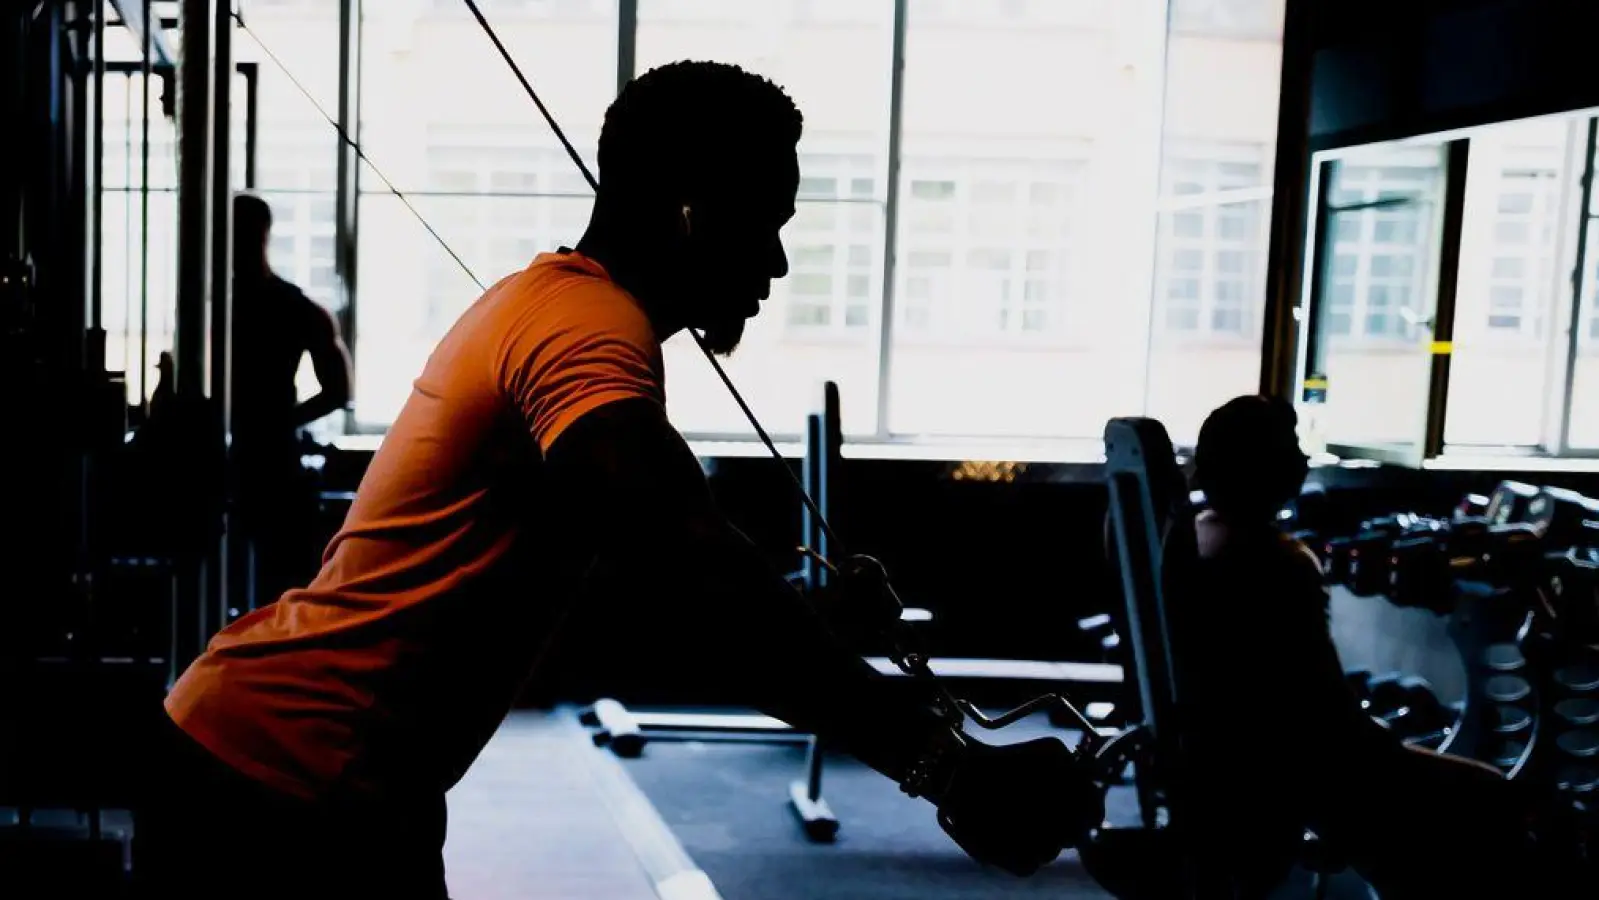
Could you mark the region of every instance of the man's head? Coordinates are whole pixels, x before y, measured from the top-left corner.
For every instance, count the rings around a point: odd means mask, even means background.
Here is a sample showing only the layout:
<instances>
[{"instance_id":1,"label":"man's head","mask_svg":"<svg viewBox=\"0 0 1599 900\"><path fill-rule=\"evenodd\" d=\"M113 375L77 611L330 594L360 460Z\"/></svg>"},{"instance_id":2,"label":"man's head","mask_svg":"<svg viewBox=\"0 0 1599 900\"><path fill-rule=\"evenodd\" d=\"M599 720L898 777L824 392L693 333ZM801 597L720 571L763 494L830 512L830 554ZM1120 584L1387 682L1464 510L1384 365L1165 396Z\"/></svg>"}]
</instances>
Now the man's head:
<instances>
[{"instance_id":1,"label":"man's head","mask_svg":"<svg viewBox=\"0 0 1599 900\"><path fill-rule=\"evenodd\" d=\"M1241 395L1211 413L1202 426L1195 455L1196 481L1213 509L1236 524L1272 520L1283 506L1299 494L1308 471L1307 458L1300 449L1296 429L1298 419L1291 405L1280 398Z\"/></svg>"},{"instance_id":2,"label":"man's head","mask_svg":"<svg viewBox=\"0 0 1599 900\"><path fill-rule=\"evenodd\" d=\"M267 270L266 248L272 225L272 213L269 205L259 197L248 194L237 194L233 202L233 265L235 274L258 274Z\"/></svg>"},{"instance_id":3,"label":"man's head","mask_svg":"<svg viewBox=\"0 0 1599 900\"><path fill-rule=\"evenodd\" d=\"M803 126L801 113L779 87L736 66L706 62L679 62L651 70L627 85L607 111L598 147L600 187L595 214L622 235L655 296L650 299L674 326L702 329L713 351L726 354L736 347L747 319L755 315L769 294L771 281L787 274L787 263L778 232L793 215L799 177L796 150Z\"/></svg>"}]
</instances>

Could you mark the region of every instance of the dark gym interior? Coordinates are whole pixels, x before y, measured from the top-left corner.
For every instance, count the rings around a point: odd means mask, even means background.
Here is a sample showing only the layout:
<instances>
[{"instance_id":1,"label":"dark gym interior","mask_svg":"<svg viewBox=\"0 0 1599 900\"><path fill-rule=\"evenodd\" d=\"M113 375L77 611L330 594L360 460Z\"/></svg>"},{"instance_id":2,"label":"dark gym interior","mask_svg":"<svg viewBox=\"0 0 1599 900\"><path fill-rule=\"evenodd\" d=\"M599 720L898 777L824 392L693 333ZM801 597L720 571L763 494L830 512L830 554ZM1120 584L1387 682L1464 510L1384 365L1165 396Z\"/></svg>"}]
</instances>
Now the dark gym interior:
<instances>
[{"instance_id":1,"label":"dark gym interior","mask_svg":"<svg viewBox=\"0 0 1599 900\"><path fill-rule=\"evenodd\" d=\"M140 828L157 796L171 693L188 670L227 683L221 662L275 653L254 622L292 631L349 563L350 542L445 540L360 525L394 473L381 459L452 438L393 426L435 396L426 380L503 279L587 239L608 106L643 74L681 59L733 63L785 89L805 119L783 270L734 352L714 359L692 324L660 345L667 419L698 460L715 506L799 597L856 625L864 603L890 604L852 649L897 704L913 694L982 745L1063 744L1099 815L1022 877L941 812L837 735L782 719L781 679L761 666L765 618L696 612L699 557L642 556L589 570L502 723L449 788L443 872L455 900L529 898L1385 897L1450 895L1475 882L1487 896L1599 896L1599 80L1590 74L1599 5L1557 0L406 0L18 0L0 12L0 99L7 158L0 180L0 339L8 526L0 543L0 897L167 897L141 877ZM1273 613L1251 621L1207 549L1208 522L1231 514L1201 487L1206 422L1234 398L1259 395L1288 410L1307 471L1269 530L1314 560L1315 584L1280 599L1325 598L1325 626L1361 720L1413 755L1464 760L1539 811L1516 875L1490 887L1466 864L1505 843L1419 838L1399 877L1315 822L1296 822L1286 855L1212 807L1299 790L1275 764L1325 717L1278 666L1294 662ZM1404 830L1442 835L1463 795L1403 800ZM245 884L262 861L247 832L204 864ZM500 643L524 620L492 618L520 596L459 614ZM1226 702L1201 714L1192 660L1207 655ZM1226 772L1204 770L1206 718L1231 741ZM1020 834L1025 804L986 798L975 807ZM282 398L296 417L267 438L259 411ZM1005 790L1044 796L1056 787L1017 778ZM379 572L358 602L387 603ZM1275 477L1239 461L1244 484Z\"/></svg>"}]
</instances>

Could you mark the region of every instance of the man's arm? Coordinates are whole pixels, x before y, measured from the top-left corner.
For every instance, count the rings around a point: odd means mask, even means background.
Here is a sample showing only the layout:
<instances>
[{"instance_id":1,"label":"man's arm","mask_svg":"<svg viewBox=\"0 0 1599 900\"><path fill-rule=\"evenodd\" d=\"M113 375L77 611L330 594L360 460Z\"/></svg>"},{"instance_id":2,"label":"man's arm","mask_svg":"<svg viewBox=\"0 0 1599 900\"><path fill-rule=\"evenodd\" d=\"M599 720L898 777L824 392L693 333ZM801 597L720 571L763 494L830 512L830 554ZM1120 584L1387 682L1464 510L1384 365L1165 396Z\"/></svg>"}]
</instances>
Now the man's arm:
<instances>
[{"instance_id":1,"label":"man's arm","mask_svg":"<svg viewBox=\"0 0 1599 900\"><path fill-rule=\"evenodd\" d=\"M701 468L657 401L641 399L613 401L581 417L557 438L546 454L549 480L581 518L588 542L612 556L671 560L663 569L682 576L670 592L687 600L682 614L693 620L684 631L705 641L701 650L725 660L730 672L729 683L742 689L744 702L805 731L815 733L898 782L947 730L931 710L890 689L888 680L837 641L813 609L716 510Z\"/></svg>"},{"instance_id":2,"label":"man's arm","mask_svg":"<svg viewBox=\"0 0 1599 900\"><path fill-rule=\"evenodd\" d=\"M294 426L298 428L346 407L350 400L352 379L349 353L339 333L336 321L331 314L320 306L313 303L314 309L311 315L307 346L320 392L296 406Z\"/></svg>"}]
</instances>

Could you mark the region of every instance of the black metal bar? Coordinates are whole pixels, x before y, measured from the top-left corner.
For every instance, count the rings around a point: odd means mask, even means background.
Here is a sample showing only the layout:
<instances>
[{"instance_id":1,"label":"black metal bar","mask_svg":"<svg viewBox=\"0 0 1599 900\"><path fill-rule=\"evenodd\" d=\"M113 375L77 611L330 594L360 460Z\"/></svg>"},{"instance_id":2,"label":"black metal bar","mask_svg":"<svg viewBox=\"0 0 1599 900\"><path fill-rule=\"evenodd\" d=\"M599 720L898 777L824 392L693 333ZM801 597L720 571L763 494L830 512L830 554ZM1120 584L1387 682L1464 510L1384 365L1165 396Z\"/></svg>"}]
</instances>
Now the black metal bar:
<instances>
[{"instance_id":1,"label":"black metal bar","mask_svg":"<svg viewBox=\"0 0 1599 900\"><path fill-rule=\"evenodd\" d=\"M1294 388L1300 322L1295 320L1294 311L1300 304L1305 268L1305 245L1309 188L1313 174L1310 145L1310 120L1314 42L1312 3L1290 2L1285 4L1270 231L1259 390L1268 395L1288 396Z\"/></svg>"},{"instance_id":2,"label":"black metal bar","mask_svg":"<svg viewBox=\"0 0 1599 900\"><path fill-rule=\"evenodd\" d=\"M356 377L355 357L360 351L357 340L357 235L359 204L360 163L354 142L342 139L338 145L335 239L336 270L342 291L341 303L336 315L351 357L352 379ZM359 135L360 58L361 0L340 0L340 39L338 128L341 135ZM354 425L355 413L352 405L345 413L345 430Z\"/></svg>"},{"instance_id":3,"label":"black metal bar","mask_svg":"<svg viewBox=\"0 0 1599 900\"><path fill-rule=\"evenodd\" d=\"M182 0L182 58L178 70L178 129L179 175L177 245L177 306L174 363L177 396L192 410L203 402L209 381L206 376L208 333L206 325L212 271L210 266L212 201L213 83L212 58L216 0ZM214 567L213 547L202 553L182 558L177 579L176 638L173 654L176 671L181 673L203 648L207 582ZM216 485L204 484L200 490L211 491Z\"/></svg>"},{"instance_id":4,"label":"black metal bar","mask_svg":"<svg viewBox=\"0 0 1599 900\"><path fill-rule=\"evenodd\" d=\"M140 66L142 101L141 126L140 231L140 302L139 407L147 412L150 393L148 386L149 360L149 340L150 208L149 203L151 107L151 82L153 75L151 36L147 29L142 34L142 48ZM152 0L141 0L145 21L149 18Z\"/></svg>"},{"instance_id":5,"label":"black metal bar","mask_svg":"<svg viewBox=\"0 0 1599 900\"><path fill-rule=\"evenodd\" d=\"M1317 180L1319 185L1318 198L1313 214L1314 221L1312 234L1316 235L1316 248L1311 260L1308 303L1303 318L1306 345L1304 377L1325 376L1325 349L1322 345L1326 312L1325 278L1331 264L1336 240L1328 201L1337 172L1337 161L1328 161L1320 165ZM1293 386L1291 381L1285 390L1291 392Z\"/></svg>"},{"instance_id":6,"label":"black metal bar","mask_svg":"<svg viewBox=\"0 0 1599 900\"><path fill-rule=\"evenodd\" d=\"M87 352L90 348L86 332L91 320L90 252L92 244L89 218L94 203L90 181L90 169L92 165L90 93L93 69L86 57L91 34L67 24L67 4L57 3L60 26L59 38L64 56L65 102L70 123L64 164L68 205L60 211L71 251L61 253L62 271L71 279L62 283L70 288L72 316L63 335L71 338L67 356L76 371L87 370Z\"/></svg>"},{"instance_id":7,"label":"black metal bar","mask_svg":"<svg viewBox=\"0 0 1599 900\"><path fill-rule=\"evenodd\" d=\"M241 63L239 68L246 78L245 156L243 185L246 190L254 190L257 179L257 135L259 68L256 63Z\"/></svg>"},{"instance_id":8,"label":"black metal bar","mask_svg":"<svg viewBox=\"0 0 1599 900\"><path fill-rule=\"evenodd\" d=\"M894 0L891 46L890 101L887 142L886 193L884 215L884 262L882 270L882 301L880 311L878 381L875 431L880 438L890 433L889 424L893 354L893 319L895 307L897 268L897 237L900 201L900 182L903 122L904 75L908 0Z\"/></svg>"},{"instance_id":9,"label":"black metal bar","mask_svg":"<svg viewBox=\"0 0 1599 900\"><path fill-rule=\"evenodd\" d=\"M1429 351L1431 359L1426 420L1421 451L1423 460L1437 456L1443 451L1452 356L1452 339L1455 316L1469 156L1469 139L1450 141L1447 147L1437 291Z\"/></svg>"},{"instance_id":10,"label":"black metal bar","mask_svg":"<svg viewBox=\"0 0 1599 900\"><path fill-rule=\"evenodd\" d=\"M634 76L636 68L636 53L638 0L618 0L617 87L618 94Z\"/></svg>"},{"instance_id":11,"label":"black metal bar","mask_svg":"<svg viewBox=\"0 0 1599 900\"><path fill-rule=\"evenodd\" d=\"M1591 118L1588 123L1581 186L1580 214L1576 242L1573 270L1571 274L1572 304L1565 359L1564 386L1565 407L1562 415L1557 445L1553 450L1558 454L1564 454L1569 450L1572 413L1575 407L1573 394L1575 383L1577 358L1581 344L1586 278L1588 237L1594 221L1593 200L1595 186L1596 142L1599 138L1599 118Z\"/></svg>"},{"instance_id":12,"label":"black metal bar","mask_svg":"<svg viewBox=\"0 0 1599 900\"><path fill-rule=\"evenodd\" d=\"M210 390L214 420L214 447L225 467L231 420L232 238L232 122L231 107L234 70L232 0L217 0L214 24L214 97L212 191ZM225 501L221 508L222 522L213 565L207 568L208 601L202 606L202 639L207 639L227 624L232 557L229 552L229 504ZM223 495L226 499L228 479L224 477Z\"/></svg>"},{"instance_id":13,"label":"black metal bar","mask_svg":"<svg viewBox=\"0 0 1599 900\"><path fill-rule=\"evenodd\" d=\"M93 65L94 126L91 201L92 207L90 245L90 326L97 331L103 328L103 232L104 129L105 119L104 95L106 70L105 49L105 2L96 2L94 14Z\"/></svg>"},{"instance_id":14,"label":"black metal bar","mask_svg":"<svg viewBox=\"0 0 1599 900\"><path fill-rule=\"evenodd\" d=\"M215 0L183 0L182 60L178 69L178 139L179 171L177 250L178 278L175 353L177 391L188 398L201 398L207 389L206 358L207 330L205 326L209 298L212 200L213 82L212 61Z\"/></svg>"}]
</instances>

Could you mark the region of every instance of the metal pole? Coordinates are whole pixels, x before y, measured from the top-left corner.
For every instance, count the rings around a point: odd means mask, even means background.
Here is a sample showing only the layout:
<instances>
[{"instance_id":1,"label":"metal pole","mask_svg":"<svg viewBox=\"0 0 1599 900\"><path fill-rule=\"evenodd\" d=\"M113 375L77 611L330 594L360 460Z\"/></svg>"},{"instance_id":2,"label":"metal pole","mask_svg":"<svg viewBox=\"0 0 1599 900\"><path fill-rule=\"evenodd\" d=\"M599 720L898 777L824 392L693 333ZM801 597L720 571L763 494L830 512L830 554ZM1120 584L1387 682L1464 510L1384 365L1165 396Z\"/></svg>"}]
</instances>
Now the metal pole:
<instances>
[{"instance_id":1,"label":"metal pole","mask_svg":"<svg viewBox=\"0 0 1599 900\"><path fill-rule=\"evenodd\" d=\"M634 78L636 66L636 52L638 0L618 0L617 94Z\"/></svg>"},{"instance_id":2,"label":"metal pole","mask_svg":"<svg viewBox=\"0 0 1599 900\"><path fill-rule=\"evenodd\" d=\"M149 345L150 203L149 189L150 171L151 93L153 41L151 29L147 27L142 31L141 76L142 108L140 155L140 288L139 407L147 413L149 397L148 380L149 365L148 356ZM151 22L152 0L142 0L143 22Z\"/></svg>"},{"instance_id":3,"label":"metal pole","mask_svg":"<svg viewBox=\"0 0 1599 900\"><path fill-rule=\"evenodd\" d=\"M350 141L339 141L338 154L335 241L336 267L342 292L338 315L340 327L351 357L352 382L355 376L356 336L357 269L356 235L359 207L359 184L360 162ZM342 135L359 135L359 105L361 0L340 0L339 128ZM353 431L356 423L353 408L345 414L346 431Z\"/></svg>"},{"instance_id":4,"label":"metal pole","mask_svg":"<svg viewBox=\"0 0 1599 900\"><path fill-rule=\"evenodd\" d=\"M228 513L231 481L227 476L226 458L231 419L231 391L232 167L231 163L233 56L232 0L218 0L215 19L214 90L214 122L212 197L213 226L212 237L210 390L215 418L215 448L223 462L222 537L218 544L216 564L209 569L207 586L210 600L205 606L202 633L209 638L227 623L231 559L228 549Z\"/></svg>"},{"instance_id":5,"label":"metal pole","mask_svg":"<svg viewBox=\"0 0 1599 900\"><path fill-rule=\"evenodd\" d=\"M1565 357L1564 386L1565 407L1562 415L1556 453L1565 454L1569 448L1577 360L1581 339L1584 290L1586 283L1585 273L1588 265L1587 249L1588 237L1594 221L1592 200L1595 184L1596 143L1599 139L1599 118L1589 119L1585 147L1580 202L1580 214L1571 282L1572 288L1572 305Z\"/></svg>"},{"instance_id":6,"label":"metal pole","mask_svg":"<svg viewBox=\"0 0 1599 900\"><path fill-rule=\"evenodd\" d=\"M879 347L879 373L876 414L876 431L879 437L886 437L890 434L889 421L893 345L893 322L897 260L897 240L902 142L905 53L908 0L895 0L893 9L890 96L887 145L887 174L884 229L884 261L882 269L882 303L880 312Z\"/></svg>"},{"instance_id":7,"label":"metal pole","mask_svg":"<svg viewBox=\"0 0 1599 900\"><path fill-rule=\"evenodd\" d=\"M1294 312L1299 305L1305 273L1305 230L1312 216L1320 216L1325 211L1307 208L1312 175L1309 127L1315 8L1309 2L1286 3L1281 60L1279 103L1267 267L1267 288L1262 320L1263 333L1259 388L1262 393L1290 396L1300 374L1294 371L1302 329L1310 323L1295 321ZM1307 310L1307 320L1315 310Z\"/></svg>"},{"instance_id":8,"label":"metal pole","mask_svg":"<svg viewBox=\"0 0 1599 900\"><path fill-rule=\"evenodd\" d=\"M213 95L212 60L215 0L183 0L181 7L182 46L178 72L178 186L177 309L175 343L176 393L190 411L202 405L205 398L208 331L206 324L212 273L210 264L213 181L211 168ZM174 656L175 672L182 672L199 653L205 639L206 588L214 562L214 547L192 555L186 551L178 561ZM204 485L202 491L214 490L217 485ZM203 505L195 514L205 515Z\"/></svg>"},{"instance_id":9,"label":"metal pole","mask_svg":"<svg viewBox=\"0 0 1599 900\"><path fill-rule=\"evenodd\" d=\"M90 291L91 295L90 326L96 333L103 329L103 194L105 105L104 98L106 68L105 63L105 22L107 11L104 0L95 4L94 19L93 61L94 69L93 87L94 99L93 119L94 125L91 198L92 214ZM103 364L103 335L101 341L101 360Z\"/></svg>"},{"instance_id":10,"label":"metal pole","mask_svg":"<svg viewBox=\"0 0 1599 900\"><path fill-rule=\"evenodd\" d=\"M209 301L212 179L212 32L215 16L215 0L184 0L181 7L182 54L178 69L178 133L179 167L178 215L178 288L175 345L176 381L178 393L189 398L201 398L206 390L206 314Z\"/></svg>"}]
</instances>

